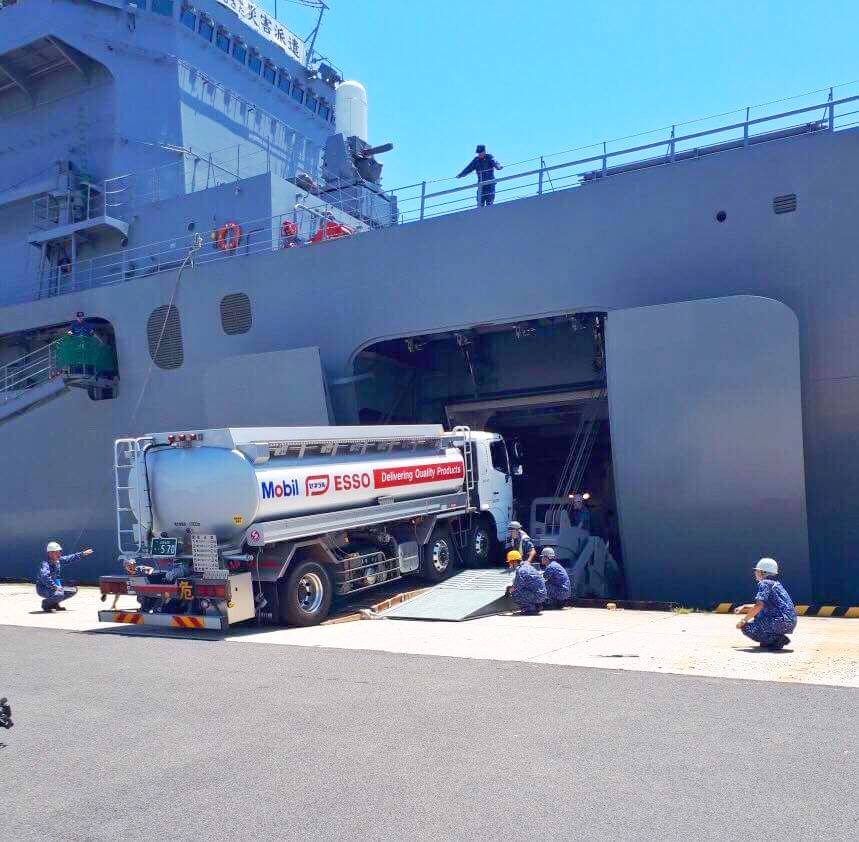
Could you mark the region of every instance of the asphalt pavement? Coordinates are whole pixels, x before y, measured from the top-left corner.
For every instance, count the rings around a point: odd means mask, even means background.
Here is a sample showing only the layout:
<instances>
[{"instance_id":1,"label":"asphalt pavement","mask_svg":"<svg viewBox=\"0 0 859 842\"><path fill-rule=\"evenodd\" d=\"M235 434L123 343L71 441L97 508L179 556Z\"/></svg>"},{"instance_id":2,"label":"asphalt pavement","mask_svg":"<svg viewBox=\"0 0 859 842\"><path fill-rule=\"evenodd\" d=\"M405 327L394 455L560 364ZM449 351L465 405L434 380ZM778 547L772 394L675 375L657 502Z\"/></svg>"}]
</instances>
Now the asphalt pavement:
<instances>
[{"instance_id":1,"label":"asphalt pavement","mask_svg":"<svg viewBox=\"0 0 859 842\"><path fill-rule=\"evenodd\" d=\"M0 840L201 840L510 839L559 838L596 839L851 838L859 820L856 797L859 694L855 689L373 652L127 636L114 633L0 627L0 695L10 697L15 728L0 732Z\"/></svg>"}]
</instances>

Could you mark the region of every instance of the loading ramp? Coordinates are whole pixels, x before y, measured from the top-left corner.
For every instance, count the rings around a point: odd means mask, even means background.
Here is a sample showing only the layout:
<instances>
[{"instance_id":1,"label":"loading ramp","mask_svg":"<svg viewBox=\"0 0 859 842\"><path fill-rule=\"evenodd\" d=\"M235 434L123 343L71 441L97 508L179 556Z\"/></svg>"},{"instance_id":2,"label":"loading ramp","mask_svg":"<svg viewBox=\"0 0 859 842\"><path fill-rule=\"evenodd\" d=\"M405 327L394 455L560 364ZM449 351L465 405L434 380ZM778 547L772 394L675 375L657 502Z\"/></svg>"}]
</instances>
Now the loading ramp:
<instances>
[{"instance_id":1,"label":"loading ramp","mask_svg":"<svg viewBox=\"0 0 859 842\"><path fill-rule=\"evenodd\" d=\"M502 613L513 608L513 604L506 595L506 590L513 580L511 574L505 570L494 569L488 570L468 570L456 575L427 591L407 601L392 607L383 612L384 617L392 619L412 619L450 621L457 622Z\"/></svg>"}]
</instances>

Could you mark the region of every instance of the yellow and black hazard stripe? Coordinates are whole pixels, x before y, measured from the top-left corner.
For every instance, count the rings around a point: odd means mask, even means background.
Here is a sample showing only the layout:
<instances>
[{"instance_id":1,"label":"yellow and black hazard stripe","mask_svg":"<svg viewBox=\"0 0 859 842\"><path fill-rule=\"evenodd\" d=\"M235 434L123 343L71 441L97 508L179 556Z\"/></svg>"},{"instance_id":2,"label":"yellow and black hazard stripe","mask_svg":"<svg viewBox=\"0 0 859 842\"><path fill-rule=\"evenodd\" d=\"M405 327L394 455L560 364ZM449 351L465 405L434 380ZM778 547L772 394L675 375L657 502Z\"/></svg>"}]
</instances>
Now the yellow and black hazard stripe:
<instances>
[{"instance_id":1,"label":"yellow and black hazard stripe","mask_svg":"<svg viewBox=\"0 0 859 842\"><path fill-rule=\"evenodd\" d=\"M808 604L804 605L795 605L797 615L801 616L836 617L859 618L859 606L840 606L821 604ZM721 602L711 609L714 613L725 614L732 613L735 608L742 603Z\"/></svg>"},{"instance_id":2,"label":"yellow and black hazard stripe","mask_svg":"<svg viewBox=\"0 0 859 842\"><path fill-rule=\"evenodd\" d=\"M198 617L190 616L174 615L171 620L171 624L173 627L189 629L203 629L204 625L203 620Z\"/></svg>"},{"instance_id":3,"label":"yellow and black hazard stripe","mask_svg":"<svg viewBox=\"0 0 859 842\"><path fill-rule=\"evenodd\" d=\"M113 617L113 622L131 624L142 624L143 619L141 614L132 612L116 612Z\"/></svg>"}]
</instances>

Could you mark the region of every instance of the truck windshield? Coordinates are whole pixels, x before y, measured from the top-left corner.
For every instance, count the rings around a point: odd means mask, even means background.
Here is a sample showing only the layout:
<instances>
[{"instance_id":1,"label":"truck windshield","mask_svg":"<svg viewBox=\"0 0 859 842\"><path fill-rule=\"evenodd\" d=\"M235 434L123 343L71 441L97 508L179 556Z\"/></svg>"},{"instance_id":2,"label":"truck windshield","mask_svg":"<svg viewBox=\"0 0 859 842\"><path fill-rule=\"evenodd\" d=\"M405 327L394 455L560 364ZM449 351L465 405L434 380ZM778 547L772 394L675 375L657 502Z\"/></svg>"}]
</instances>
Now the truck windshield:
<instances>
[{"instance_id":1,"label":"truck windshield","mask_svg":"<svg viewBox=\"0 0 859 842\"><path fill-rule=\"evenodd\" d=\"M490 450L493 467L508 476L510 471L507 451L504 440L502 439L491 442Z\"/></svg>"}]
</instances>

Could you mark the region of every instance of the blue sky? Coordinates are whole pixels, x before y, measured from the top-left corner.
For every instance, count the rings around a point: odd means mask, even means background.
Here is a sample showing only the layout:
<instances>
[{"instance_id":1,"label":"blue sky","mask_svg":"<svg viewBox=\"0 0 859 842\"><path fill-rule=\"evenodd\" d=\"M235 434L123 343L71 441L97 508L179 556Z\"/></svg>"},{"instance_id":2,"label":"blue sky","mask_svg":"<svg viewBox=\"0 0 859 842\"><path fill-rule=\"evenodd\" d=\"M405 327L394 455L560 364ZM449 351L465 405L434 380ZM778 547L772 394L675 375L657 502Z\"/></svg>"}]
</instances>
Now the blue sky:
<instances>
[{"instance_id":1,"label":"blue sky","mask_svg":"<svg viewBox=\"0 0 859 842\"><path fill-rule=\"evenodd\" d=\"M385 187L455 175L472 157L475 143L483 142L504 164L858 79L859 4L829 0L813 3L796 0L704 3L655 0L648 2L556 2L552 0L503 0L473 4L436 0L330 0L317 46L349 78L359 79L368 89L370 139L372 143L394 142L396 149L383 157ZM279 19L303 36L311 29L309 12L291 0L278 0ZM263 2L272 11L274 0Z\"/></svg>"}]
</instances>

